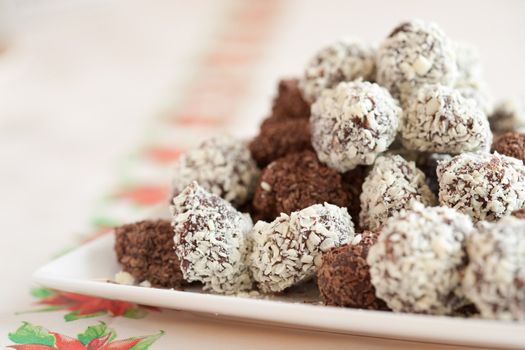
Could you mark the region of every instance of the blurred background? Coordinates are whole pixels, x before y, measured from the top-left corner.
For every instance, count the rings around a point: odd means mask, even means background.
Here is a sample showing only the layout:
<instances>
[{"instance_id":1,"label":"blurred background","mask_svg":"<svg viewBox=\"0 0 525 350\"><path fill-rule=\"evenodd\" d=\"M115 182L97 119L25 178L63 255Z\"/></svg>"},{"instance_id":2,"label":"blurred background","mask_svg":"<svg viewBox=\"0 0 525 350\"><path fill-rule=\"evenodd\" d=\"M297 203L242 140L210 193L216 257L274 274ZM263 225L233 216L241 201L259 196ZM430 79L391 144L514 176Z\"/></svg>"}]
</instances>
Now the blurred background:
<instances>
[{"instance_id":1,"label":"blurred background","mask_svg":"<svg viewBox=\"0 0 525 350\"><path fill-rule=\"evenodd\" d=\"M181 150L209 134L226 131L248 136L256 131L258 121L267 115L279 77L299 75L312 53L322 45L342 36L350 36L377 43L400 21L416 17L437 22L453 39L472 43L479 48L487 79L495 99L525 94L525 28L523 24L525 1L516 0L498 1L451 0L429 1L406 0L386 1L223 0L168 1L164 0L0 0L0 212L3 231L0 235L1 263L8 273L3 275L12 286L29 286L32 271L52 256L78 241L79 237L116 222L139 218L148 212L137 210L138 204L108 204L109 198L134 198L149 202L164 187L130 188L137 182L169 181L169 166L154 167L151 159L167 163ZM28 299L24 288L12 287L0 302L7 309L15 309L17 300ZM147 150L151 156L147 162L142 157ZM128 190L119 193L118 185Z\"/></svg>"}]
</instances>

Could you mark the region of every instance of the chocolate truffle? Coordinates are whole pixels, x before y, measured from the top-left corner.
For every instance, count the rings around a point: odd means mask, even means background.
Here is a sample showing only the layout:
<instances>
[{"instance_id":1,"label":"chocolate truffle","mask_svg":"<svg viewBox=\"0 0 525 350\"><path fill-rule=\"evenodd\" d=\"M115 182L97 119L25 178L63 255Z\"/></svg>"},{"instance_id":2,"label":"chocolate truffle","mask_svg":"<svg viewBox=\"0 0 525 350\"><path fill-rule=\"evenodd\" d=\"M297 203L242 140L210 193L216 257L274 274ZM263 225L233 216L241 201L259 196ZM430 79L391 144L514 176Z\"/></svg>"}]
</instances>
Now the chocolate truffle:
<instances>
[{"instance_id":1,"label":"chocolate truffle","mask_svg":"<svg viewBox=\"0 0 525 350\"><path fill-rule=\"evenodd\" d=\"M525 161L525 134L516 132L508 132L504 134L499 136L494 142L492 146L493 150L501 154L518 159L518 160Z\"/></svg>"},{"instance_id":2,"label":"chocolate truffle","mask_svg":"<svg viewBox=\"0 0 525 350\"><path fill-rule=\"evenodd\" d=\"M321 162L343 173L360 165L368 165L373 164L377 155L385 151L394 140L397 133L400 118L402 112L396 101L390 95L387 90L374 83L359 81L353 82L342 82L333 89L327 90L322 95L312 106L312 114L310 119L312 132L312 143Z\"/></svg>"},{"instance_id":3,"label":"chocolate truffle","mask_svg":"<svg viewBox=\"0 0 525 350\"><path fill-rule=\"evenodd\" d=\"M377 240L377 233L366 231L361 234L356 234L349 244L330 250L322 255L322 262L317 274L317 281L322 301L327 305L378 310L389 310L384 302L375 296L375 289L371 282L369 271L369 267L366 261L369 249Z\"/></svg>"},{"instance_id":4,"label":"chocolate truffle","mask_svg":"<svg viewBox=\"0 0 525 350\"><path fill-rule=\"evenodd\" d=\"M380 157L376 160L375 164L363 183L363 190L360 197L361 201L360 223L363 228L374 231L381 229L387 219L402 209L407 209L412 201L417 201L429 206L436 204L437 200L425 181L425 175L421 170L417 169L414 162L409 162L399 155L389 155Z\"/></svg>"},{"instance_id":5,"label":"chocolate truffle","mask_svg":"<svg viewBox=\"0 0 525 350\"><path fill-rule=\"evenodd\" d=\"M379 84L387 88L395 98L400 99L404 104L408 96L422 85L437 83L450 86L455 82L458 72L453 44L436 24L419 20L414 20L403 23L393 30L389 37L385 39L378 49L376 64L377 69L376 80Z\"/></svg>"},{"instance_id":6,"label":"chocolate truffle","mask_svg":"<svg viewBox=\"0 0 525 350\"><path fill-rule=\"evenodd\" d=\"M402 144L408 149L423 152L431 152L457 154L464 152L489 151L492 140L492 135L487 118L472 100L463 98L457 90L441 85L424 85L410 99L409 107L405 111L403 124L401 128Z\"/></svg>"},{"instance_id":7,"label":"chocolate truffle","mask_svg":"<svg viewBox=\"0 0 525 350\"><path fill-rule=\"evenodd\" d=\"M525 208L521 208L521 209L516 210L511 213L511 215L519 219L525 219Z\"/></svg>"},{"instance_id":8,"label":"chocolate truffle","mask_svg":"<svg viewBox=\"0 0 525 350\"><path fill-rule=\"evenodd\" d=\"M299 84L298 79L284 79L279 82L278 87L278 92L273 101L272 112L272 116L273 116L280 120L297 119L308 119L310 115L310 104L303 99Z\"/></svg>"},{"instance_id":9,"label":"chocolate truffle","mask_svg":"<svg viewBox=\"0 0 525 350\"><path fill-rule=\"evenodd\" d=\"M483 154L465 153L455 157L448 161L441 162L437 168L437 173L440 187L439 194L439 200L441 204L454 208L463 213L470 215L474 221L484 220L493 221L510 214L515 210L523 207L525 200L525 168L522 162L514 158L498 154Z\"/></svg>"},{"instance_id":10,"label":"chocolate truffle","mask_svg":"<svg viewBox=\"0 0 525 350\"><path fill-rule=\"evenodd\" d=\"M502 219L496 223L482 222L478 225L478 231L467 240L467 248L469 263L464 273L463 286L464 291L468 298L473 301L484 318L521 321L525 321L525 221L509 216Z\"/></svg>"},{"instance_id":11,"label":"chocolate truffle","mask_svg":"<svg viewBox=\"0 0 525 350\"><path fill-rule=\"evenodd\" d=\"M185 279L189 282L198 281L204 283L204 289L218 293L231 294L251 288L252 282L246 261L249 250L249 240L247 235L252 225L251 219L233 208L230 203L217 196L206 191L195 182L193 182L174 199L171 207L176 253L181 262L180 266Z\"/></svg>"},{"instance_id":12,"label":"chocolate truffle","mask_svg":"<svg viewBox=\"0 0 525 350\"><path fill-rule=\"evenodd\" d=\"M466 253L464 249L464 240L473 232L473 226L469 217L448 207L425 207L416 201L412 209L400 212L389 219L383 228L377 242L370 248L367 259L370 269L371 280L376 290L376 295L387 303L393 311L435 314L439 315L450 314L468 303L463 294L461 287L461 270L466 263Z\"/></svg>"},{"instance_id":13,"label":"chocolate truffle","mask_svg":"<svg viewBox=\"0 0 525 350\"><path fill-rule=\"evenodd\" d=\"M149 281L153 287L158 287L173 288L180 289L184 283L179 260L175 253L175 246L173 240L173 231L169 221L165 220L146 220L130 224L126 224L115 228L115 250L119 264L121 264L124 271L132 275L137 282Z\"/></svg>"},{"instance_id":14,"label":"chocolate truffle","mask_svg":"<svg viewBox=\"0 0 525 350\"><path fill-rule=\"evenodd\" d=\"M304 151L299 153L294 153L278 159L267 166L263 171L253 199L253 207L267 220L272 220L282 213L290 214L291 212L305 208L311 205L326 202L344 207L350 203L349 195L345 189L341 175L320 163L313 151Z\"/></svg>"},{"instance_id":15,"label":"chocolate truffle","mask_svg":"<svg viewBox=\"0 0 525 350\"><path fill-rule=\"evenodd\" d=\"M263 168L273 161L286 155L306 150L313 150L311 143L310 128L308 119L289 119L277 123L273 123L261 129L259 135L254 138L249 145L252 156L260 168Z\"/></svg>"},{"instance_id":16,"label":"chocolate truffle","mask_svg":"<svg viewBox=\"0 0 525 350\"><path fill-rule=\"evenodd\" d=\"M259 175L259 171L246 144L242 141L226 136L207 139L197 147L184 154L176 161L173 172L172 184L174 196L178 195L181 191L193 181L196 181L206 190L223 198L238 207L251 199Z\"/></svg>"},{"instance_id":17,"label":"chocolate truffle","mask_svg":"<svg viewBox=\"0 0 525 350\"><path fill-rule=\"evenodd\" d=\"M314 276L320 264L322 253L347 243L354 237L354 226L346 209L325 203L313 205L288 215L283 213L271 223L261 221L257 222L252 231L253 246L251 257L251 270L260 290L265 293L281 291L296 284L309 279Z\"/></svg>"},{"instance_id":18,"label":"chocolate truffle","mask_svg":"<svg viewBox=\"0 0 525 350\"><path fill-rule=\"evenodd\" d=\"M333 88L343 81L350 81L358 79L371 80L374 78L375 70L375 49L370 46L366 45L354 40L342 39L321 49L309 62L305 70L304 75L300 81L300 87L306 100L312 103L320 96L323 90Z\"/></svg>"},{"instance_id":19,"label":"chocolate truffle","mask_svg":"<svg viewBox=\"0 0 525 350\"><path fill-rule=\"evenodd\" d=\"M525 132L525 98L513 98L504 100L495 106L494 111L489 118L490 125L492 130L495 134L499 134L510 131Z\"/></svg>"}]
</instances>

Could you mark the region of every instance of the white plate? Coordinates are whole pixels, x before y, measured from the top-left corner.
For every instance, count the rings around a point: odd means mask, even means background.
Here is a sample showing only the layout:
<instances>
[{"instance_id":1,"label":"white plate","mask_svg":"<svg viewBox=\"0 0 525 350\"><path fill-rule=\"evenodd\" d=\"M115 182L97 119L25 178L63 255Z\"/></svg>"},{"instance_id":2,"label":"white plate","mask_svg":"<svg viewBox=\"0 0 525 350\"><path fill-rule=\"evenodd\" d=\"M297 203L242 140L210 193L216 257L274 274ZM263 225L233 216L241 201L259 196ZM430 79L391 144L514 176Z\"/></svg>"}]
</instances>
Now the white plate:
<instances>
[{"instance_id":1,"label":"white plate","mask_svg":"<svg viewBox=\"0 0 525 350\"><path fill-rule=\"evenodd\" d=\"M244 318L259 321L284 324L304 328L389 338L442 343L520 348L525 348L525 323L518 323L393 313L330 307L307 304L313 295L301 290L271 300L206 294L195 291L177 291L106 283L120 270L113 249L114 237L110 234L93 241L45 265L35 272L34 279L45 286L61 290L129 301L146 305L209 313L223 316Z\"/></svg>"}]
</instances>

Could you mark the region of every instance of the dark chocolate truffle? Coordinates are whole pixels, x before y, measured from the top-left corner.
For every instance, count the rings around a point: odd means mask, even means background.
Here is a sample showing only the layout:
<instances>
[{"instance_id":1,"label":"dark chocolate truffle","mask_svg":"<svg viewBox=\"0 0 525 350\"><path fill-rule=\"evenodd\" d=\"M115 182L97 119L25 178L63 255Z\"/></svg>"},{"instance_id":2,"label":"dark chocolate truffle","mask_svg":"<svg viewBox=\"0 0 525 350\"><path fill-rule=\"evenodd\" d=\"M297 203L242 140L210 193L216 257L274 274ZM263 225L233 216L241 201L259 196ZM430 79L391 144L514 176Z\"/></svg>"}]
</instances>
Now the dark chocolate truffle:
<instances>
[{"instance_id":1,"label":"dark chocolate truffle","mask_svg":"<svg viewBox=\"0 0 525 350\"><path fill-rule=\"evenodd\" d=\"M377 240L377 234L369 231L365 231L361 234L357 234L349 244L331 250L323 254L321 266L318 271L318 285L322 300L326 305L341 306L377 310L389 310L385 302L375 296L375 289L371 282L369 267L366 261L369 249Z\"/></svg>"},{"instance_id":2,"label":"dark chocolate truffle","mask_svg":"<svg viewBox=\"0 0 525 350\"><path fill-rule=\"evenodd\" d=\"M516 158L522 161L525 161L525 134L516 132L507 132L497 138L494 142L492 146L493 150L501 154L512 157Z\"/></svg>"},{"instance_id":3,"label":"dark chocolate truffle","mask_svg":"<svg viewBox=\"0 0 525 350\"><path fill-rule=\"evenodd\" d=\"M267 125L261 129L259 135L252 140L249 146L252 156L261 169L273 161L285 155L309 149L313 150L311 143L310 132L310 128L308 119L289 119Z\"/></svg>"},{"instance_id":4,"label":"dark chocolate truffle","mask_svg":"<svg viewBox=\"0 0 525 350\"><path fill-rule=\"evenodd\" d=\"M153 287L160 287L180 289L184 282L180 267L180 263L175 253L173 238L174 234L170 222L166 220L147 220L124 225L115 228L115 251L119 262L122 266L123 270L131 274L138 282L149 281Z\"/></svg>"},{"instance_id":5,"label":"dark chocolate truffle","mask_svg":"<svg viewBox=\"0 0 525 350\"><path fill-rule=\"evenodd\" d=\"M308 119L310 115L310 106L303 98L298 85L298 79L284 79L279 82L278 89L278 93L273 100L272 115L282 120L287 119Z\"/></svg>"},{"instance_id":6,"label":"dark chocolate truffle","mask_svg":"<svg viewBox=\"0 0 525 350\"><path fill-rule=\"evenodd\" d=\"M350 197L345 189L341 175L334 170L322 164L317 158L313 151L304 151L285 156L269 164L263 171L254 195L253 204L256 210L267 220L273 220L281 213L289 214L294 211L302 209L314 204L318 204L326 202L345 208L350 202Z\"/></svg>"}]
</instances>

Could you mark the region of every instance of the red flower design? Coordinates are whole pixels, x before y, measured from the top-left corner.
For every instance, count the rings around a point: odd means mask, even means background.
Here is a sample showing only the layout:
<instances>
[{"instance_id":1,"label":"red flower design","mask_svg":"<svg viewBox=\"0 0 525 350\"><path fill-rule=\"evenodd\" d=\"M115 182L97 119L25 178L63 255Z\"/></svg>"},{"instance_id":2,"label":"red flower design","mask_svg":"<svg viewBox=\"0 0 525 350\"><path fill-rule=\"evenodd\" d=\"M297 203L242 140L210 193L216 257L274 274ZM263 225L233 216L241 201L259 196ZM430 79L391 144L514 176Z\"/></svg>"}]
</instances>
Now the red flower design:
<instances>
[{"instance_id":1,"label":"red flower design","mask_svg":"<svg viewBox=\"0 0 525 350\"><path fill-rule=\"evenodd\" d=\"M162 163L170 163L179 158L182 152L181 148L176 148L164 147L160 146L158 147L153 147L146 151L146 156L151 159L157 162Z\"/></svg>"},{"instance_id":2,"label":"red flower design","mask_svg":"<svg viewBox=\"0 0 525 350\"><path fill-rule=\"evenodd\" d=\"M88 327L85 332L78 335L76 339L56 332L52 332L42 327L33 325L25 321L15 332L9 334L9 339L17 344L7 346L10 348L21 350L124 350L137 349L146 350L165 333L162 331L155 335L135 337L121 340L113 340L116 336L116 332L112 329L108 328L104 322Z\"/></svg>"},{"instance_id":3,"label":"red flower design","mask_svg":"<svg viewBox=\"0 0 525 350\"><path fill-rule=\"evenodd\" d=\"M107 314L114 317L121 316L129 318L144 318L147 314L146 309L156 311L160 311L160 309L153 307L139 305L123 301L113 300L90 296L73 293L50 290L45 288L33 289L33 295L41 299L37 301L37 305L44 305L48 307L39 311L43 311L66 310L71 311L63 317L68 321L97 316Z\"/></svg>"}]
</instances>

